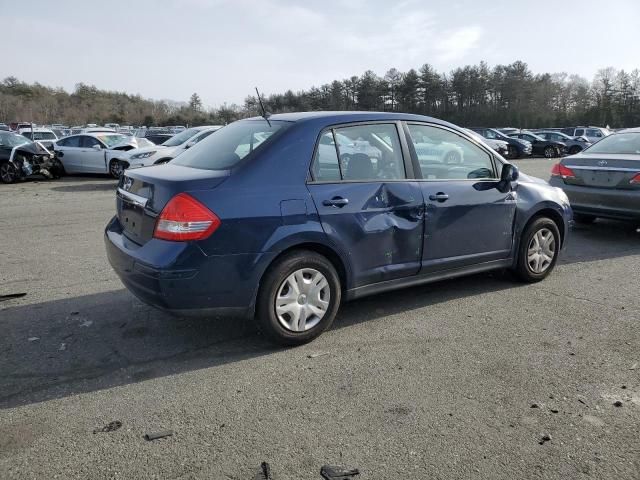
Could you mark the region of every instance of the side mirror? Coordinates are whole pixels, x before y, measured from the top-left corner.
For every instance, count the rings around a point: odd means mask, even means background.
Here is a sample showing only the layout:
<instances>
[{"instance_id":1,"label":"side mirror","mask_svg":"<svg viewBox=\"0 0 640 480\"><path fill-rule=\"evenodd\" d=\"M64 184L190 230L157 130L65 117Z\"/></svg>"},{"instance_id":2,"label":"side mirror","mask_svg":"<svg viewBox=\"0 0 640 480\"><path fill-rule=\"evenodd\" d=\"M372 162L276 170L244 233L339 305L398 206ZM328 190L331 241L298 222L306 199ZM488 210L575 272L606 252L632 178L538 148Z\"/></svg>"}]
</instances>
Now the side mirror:
<instances>
[{"instance_id":1,"label":"side mirror","mask_svg":"<svg viewBox=\"0 0 640 480\"><path fill-rule=\"evenodd\" d=\"M500 182L509 183L517 181L519 177L519 170L515 165L511 164L504 164L501 174Z\"/></svg>"},{"instance_id":2,"label":"side mirror","mask_svg":"<svg viewBox=\"0 0 640 480\"><path fill-rule=\"evenodd\" d=\"M187 149L193 147L196 143L195 141L191 141L189 142L185 145L185 149Z\"/></svg>"},{"instance_id":3,"label":"side mirror","mask_svg":"<svg viewBox=\"0 0 640 480\"><path fill-rule=\"evenodd\" d=\"M92 146L92 149L99 151L102 149L100 145L98 144L96 144Z\"/></svg>"}]
</instances>

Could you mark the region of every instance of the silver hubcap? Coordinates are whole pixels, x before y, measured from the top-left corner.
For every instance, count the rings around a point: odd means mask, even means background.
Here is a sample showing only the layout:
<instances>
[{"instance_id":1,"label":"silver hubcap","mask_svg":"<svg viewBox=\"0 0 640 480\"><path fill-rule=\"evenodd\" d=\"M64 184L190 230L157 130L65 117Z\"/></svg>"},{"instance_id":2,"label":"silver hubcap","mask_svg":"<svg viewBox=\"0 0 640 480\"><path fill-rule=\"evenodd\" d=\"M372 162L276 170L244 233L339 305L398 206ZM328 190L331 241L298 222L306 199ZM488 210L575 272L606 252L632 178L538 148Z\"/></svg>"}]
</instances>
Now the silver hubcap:
<instances>
[{"instance_id":1,"label":"silver hubcap","mask_svg":"<svg viewBox=\"0 0 640 480\"><path fill-rule=\"evenodd\" d=\"M547 148L545 151L545 155L547 158L551 158L554 156L555 152L553 148Z\"/></svg>"},{"instance_id":2,"label":"silver hubcap","mask_svg":"<svg viewBox=\"0 0 640 480\"><path fill-rule=\"evenodd\" d=\"M555 243L555 238L552 232L546 228L542 228L533 236L529 244L527 258L529 267L531 271L537 274L544 273L550 266L554 258L556 246Z\"/></svg>"},{"instance_id":3,"label":"silver hubcap","mask_svg":"<svg viewBox=\"0 0 640 480\"><path fill-rule=\"evenodd\" d=\"M111 166L112 175L116 176L120 176L124 170L123 165L119 162L113 162Z\"/></svg>"},{"instance_id":4,"label":"silver hubcap","mask_svg":"<svg viewBox=\"0 0 640 480\"><path fill-rule=\"evenodd\" d=\"M296 332L303 332L314 327L322 320L328 309L330 298L330 287L324 275L315 269L305 268L296 271L287 277L278 289L275 302L275 311L278 319L282 326L288 330Z\"/></svg>"}]
</instances>

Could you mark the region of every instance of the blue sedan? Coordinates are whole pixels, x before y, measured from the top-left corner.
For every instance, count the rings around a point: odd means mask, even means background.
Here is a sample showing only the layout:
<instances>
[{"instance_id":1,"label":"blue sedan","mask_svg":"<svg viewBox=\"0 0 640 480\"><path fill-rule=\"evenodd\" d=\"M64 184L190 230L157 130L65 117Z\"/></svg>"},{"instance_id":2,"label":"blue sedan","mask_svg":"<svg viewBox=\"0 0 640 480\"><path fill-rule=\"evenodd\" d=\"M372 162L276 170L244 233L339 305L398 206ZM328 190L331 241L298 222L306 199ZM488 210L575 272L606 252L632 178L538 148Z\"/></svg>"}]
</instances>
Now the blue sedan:
<instances>
[{"instance_id":1,"label":"blue sedan","mask_svg":"<svg viewBox=\"0 0 640 480\"><path fill-rule=\"evenodd\" d=\"M404 287L496 269L511 269L525 282L537 282L552 272L566 238L572 214L566 194L544 182L524 175L481 142L454 125L428 117L407 114L360 112L314 112L271 115L238 121L223 128L167 164L125 171L117 190L117 213L104 230L108 259L126 287L145 303L181 315L241 314L255 318L265 334L278 343L292 345L308 342L331 326L341 302ZM435 155L446 150L456 155Z\"/></svg>"}]
</instances>

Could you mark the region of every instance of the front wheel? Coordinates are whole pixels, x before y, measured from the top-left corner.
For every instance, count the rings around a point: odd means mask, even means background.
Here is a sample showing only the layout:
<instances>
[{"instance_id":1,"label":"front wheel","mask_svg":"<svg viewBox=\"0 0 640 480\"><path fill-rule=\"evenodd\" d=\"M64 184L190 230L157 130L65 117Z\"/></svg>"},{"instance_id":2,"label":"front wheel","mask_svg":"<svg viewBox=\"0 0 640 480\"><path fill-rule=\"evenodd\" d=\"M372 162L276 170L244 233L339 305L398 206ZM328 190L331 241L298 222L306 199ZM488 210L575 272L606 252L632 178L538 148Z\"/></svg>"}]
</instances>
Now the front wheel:
<instances>
[{"instance_id":1,"label":"front wheel","mask_svg":"<svg viewBox=\"0 0 640 480\"><path fill-rule=\"evenodd\" d=\"M546 217L540 217L535 220L527 227L522 235L518 251L517 262L515 268L515 272L521 280L531 283L540 281L547 277L554 268L557 261L561 243L560 234L557 226L554 221Z\"/></svg>"},{"instance_id":2,"label":"front wheel","mask_svg":"<svg viewBox=\"0 0 640 480\"><path fill-rule=\"evenodd\" d=\"M18 172L15 166L12 163L7 162L0 164L0 179L3 183L7 184L14 183L18 178Z\"/></svg>"},{"instance_id":3,"label":"front wheel","mask_svg":"<svg viewBox=\"0 0 640 480\"><path fill-rule=\"evenodd\" d=\"M557 156L558 156L557 149L552 146L547 146L544 150L544 154L545 158L553 158Z\"/></svg>"},{"instance_id":4,"label":"front wheel","mask_svg":"<svg viewBox=\"0 0 640 480\"><path fill-rule=\"evenodd\" d=\"M327 258L314 252L301 250L287 254L272 265L263 278L258 296L256 308L257 321L262 332L273 342L288 346L304 344L314 339L330 327L333 322L341 301L341 287L339 278L334 267Z\"/></svg>"},{"instance_id":5,"label":"front wheel","mask_svg":"<svg viewBox=\"0 0 640 480\"><path fill-rule=\"evenodd\" d=\"M118 179L119 179L124 172L125 168L125 163L119 160L112 160L109 165L109 173L113 178Z\"/></svg>"}]
</instances>

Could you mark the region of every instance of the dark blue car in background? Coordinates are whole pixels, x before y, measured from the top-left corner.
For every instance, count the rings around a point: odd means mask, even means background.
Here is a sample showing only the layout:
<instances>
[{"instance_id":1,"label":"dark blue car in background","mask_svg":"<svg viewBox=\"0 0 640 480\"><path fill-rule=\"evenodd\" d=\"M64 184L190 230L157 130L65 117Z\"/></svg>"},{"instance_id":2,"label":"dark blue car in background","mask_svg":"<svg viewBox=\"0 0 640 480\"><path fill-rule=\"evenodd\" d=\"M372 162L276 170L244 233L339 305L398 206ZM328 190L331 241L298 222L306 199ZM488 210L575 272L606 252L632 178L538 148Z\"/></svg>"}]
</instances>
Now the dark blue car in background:
<instances>
[{"instance_id":1,"label":"dark blue car in background","mask_svg":"<svg viewBox=\"0 0 640 480\"><path fill-rule=\"evenodd\" d=\"M566 194L542 181L519 174L517 169L454 125L425 116L364 112L315 112L284 114L242 120L226 126L167 164L125 171L117 189L117 214L106 227L105 238L109 261L127 288L145 303L181 315L242 314L256 318L262 330L276 342L292 345L310 341L331 325L341 302L393 289L495 269L512 268L523 281L540 281L552 271L567 235L571 212Z\"/></svg>"}]
</instances>

